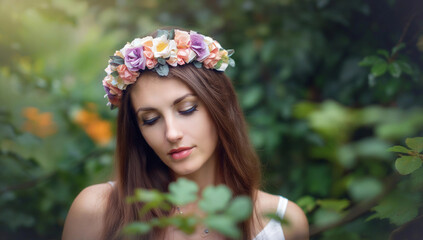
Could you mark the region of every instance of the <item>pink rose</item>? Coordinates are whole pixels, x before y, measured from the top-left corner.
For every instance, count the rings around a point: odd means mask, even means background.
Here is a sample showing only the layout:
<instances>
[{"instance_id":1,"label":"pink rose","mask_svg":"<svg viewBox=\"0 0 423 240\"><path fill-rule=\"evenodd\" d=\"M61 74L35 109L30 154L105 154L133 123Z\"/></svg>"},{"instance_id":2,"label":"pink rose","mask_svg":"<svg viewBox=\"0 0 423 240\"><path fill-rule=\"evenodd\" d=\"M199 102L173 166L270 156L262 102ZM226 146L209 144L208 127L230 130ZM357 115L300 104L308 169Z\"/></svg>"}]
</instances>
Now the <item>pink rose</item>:
<instances>
[{"instance_id":1,"label":"pink rose","mask_svg":"<svg viewBox=\"0 0 423 240\"><path fill-rule=\"evenodd\" d=\"M209 69L213 69L214 67L221 58L221 54L219 54L219 48L215 45L217 44L213 43L209 45L210 53L210 55L203 61L203 65L204 67Z\"/></svg>"},{"instance_id":2,"label":"pink rose","mask_svg":"<svg viewBox=\"0 0 423 240\"><path fill-rule=\"evenodd\" d=\"M154 54L151 48L144 46L144 55L146 58L146 66L148 69L152 69L156 66L157 62L158 61L154 58Z\"/></svg>"},{"instance_id":3,"label":"pink rose","mask_svg":"<svg viewBox=\"0 0 423 240\"><path fill-rule=\"evenodd\" d=\"M177 45L178 50L179 49L183 49L188 48L191 46L191 42L190 35L188 32L179 30L176 30L174 31L175 35L174 39Z\"/></svg>"},{"instance_id":4,"label":"pink rose","mask_svg":"<svg viewBox=\"0 0 423 240\"><path fill-rule=\"evenodd\" d=\"M171 56L170 58L165 61L170 65L174 67L176 67L178 63L178 58L175 56Z\"/></svg>"},{"instance_id":5,"label":"pink rose","mask_svg":"<svg viewBox=\"0 0 423 240\"><path fill-rule=\"evenodd\" d=\"M153 59L147 59L146 64L147 68L149 69L153 69L157 64L158 63L157 60Z\"/></svg>"},{"instance_id":6,"label":"pink rose","mask_svg":"<svg viewBox=\"0 0 423 240\"><path fill-rule=\"evenodd\" d=\"M178 63L179 65L183 65L190 62L194 59L196 55L192 50L188 48L189 49L178 49L177 54Z\"/></svg>"},{"instance_id":7,"label":"pink rose","mask_svg":"<svg viewBox=\"0 0 423 240\"><path fill-rule=\"evenodd\" d=\"M124 83L128 85L134 83L137 79L140 73L138 72L128 70L127 66L123 64L117 67L117 72L119 73L119 77L124 81Z\"/></svg>"},{"instance_id":8,"label":"pink rose","mask_svg":"<svg viewBox=\"0 0 423 240\"><path fill-rule=\"evenodd\" d=\"M110 84L110 77L107 76L103 81L103 86L110 103L113 105L118 106L121 98L122 96L122 90Z\"/></svg>"}]
</instances>

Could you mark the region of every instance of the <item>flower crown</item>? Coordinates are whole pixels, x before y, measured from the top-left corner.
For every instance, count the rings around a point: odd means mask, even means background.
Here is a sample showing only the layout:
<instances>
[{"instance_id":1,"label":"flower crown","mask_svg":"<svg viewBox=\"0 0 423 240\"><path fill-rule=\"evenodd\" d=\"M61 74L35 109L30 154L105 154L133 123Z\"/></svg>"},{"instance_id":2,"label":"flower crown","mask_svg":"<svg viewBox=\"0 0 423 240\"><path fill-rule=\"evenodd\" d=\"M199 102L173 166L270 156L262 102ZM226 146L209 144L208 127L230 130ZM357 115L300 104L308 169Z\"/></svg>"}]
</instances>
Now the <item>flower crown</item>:
<instances>
[{"instance_id":1,"label":"flower crown","mask_svg":"<svg viewBox=\"0 0 423 240\"><path fill-rule=\"evenodd\" d=\"M123 92L128 85L135 83L142 71L148 70L154 71L161 76L167 76L169 71L169 65L173 67L186 64L192 63L198 68L214 69L218 71L225 71L228 65L235 66L234 60L230 57L235 51L223 49L219 43L211 38L197 33L193 31L188 32L175 29L176 30L157 30L157 37L148 36L141 39L136 37L130 44L129 42L121 49L115 52L114 56L110 56L109 64L105 70L107 74L103 81L104 88L109 101L107 105L113 109L119 105Z\"/></svg>"}]
</instances>

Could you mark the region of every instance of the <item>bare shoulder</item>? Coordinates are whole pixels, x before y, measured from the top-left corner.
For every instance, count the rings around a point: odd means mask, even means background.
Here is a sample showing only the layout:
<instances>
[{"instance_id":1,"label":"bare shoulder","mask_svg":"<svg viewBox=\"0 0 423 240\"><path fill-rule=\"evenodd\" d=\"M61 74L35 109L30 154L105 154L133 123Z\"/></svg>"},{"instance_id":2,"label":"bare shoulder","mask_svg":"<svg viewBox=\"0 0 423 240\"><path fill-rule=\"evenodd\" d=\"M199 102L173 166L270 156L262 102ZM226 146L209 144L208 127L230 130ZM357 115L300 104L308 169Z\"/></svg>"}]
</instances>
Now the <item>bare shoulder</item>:
<instances>
[{"instance_id":1,"label":"bare shoulder","mask_svg":"<svg viewBox=\"0 0 423 240\"><path fill-rule=\"evenodd\" d=\"M106 207L108 197L112 189L111 185L107 183L103 183L90 186L82 190L73 202L67 216L64 227L62 238L63 240L72 239L99 239L103 228L103 218Z\"/></svg>"},{"instance_id":2,"label":"bare shoulder","mask_svg":"<svg viewBox=\"0 0 423 240\"><path fill-rule=\"evenodd\" d=\"M288 201L288 203L285 214L284 219L288 220L287 221L287 225L284 228L284 232L286 240L298 240L309 239L309 226L307 218L303 211L298 205L291 201Z\"/></svg>"},{"instance_id":3,"label":"bare shoulder","mask_svg":"<svg viewBox=\"0 0 423 240\"><path fill-rule=\"evenodd\" d=\"M287 222L287 224L283 226L284 234L286 240L300 240L309 239L309 227L307 218L302 209L298 205L293 202L288 200L288 202L285 213L284 218ZM258 212L267 213L273 213L277 211L278 205L280 200L280 196L270 194L262 191L258 191L257 198L258 207L262 209L262 210Z\"/></svg>"},{"instance_id":4,"label":"bare shoulder","mask_svg":"<svg viewBox=\"0 0 423 240\"><path fill-rule=\"evenodd\" d=\"M277 209L279 202L280 197L275 195L270 194L259 190L257 193L257 197L258 211L264 214L267 213L274 213L278 210Z\"/></svg>"}]
</instances>

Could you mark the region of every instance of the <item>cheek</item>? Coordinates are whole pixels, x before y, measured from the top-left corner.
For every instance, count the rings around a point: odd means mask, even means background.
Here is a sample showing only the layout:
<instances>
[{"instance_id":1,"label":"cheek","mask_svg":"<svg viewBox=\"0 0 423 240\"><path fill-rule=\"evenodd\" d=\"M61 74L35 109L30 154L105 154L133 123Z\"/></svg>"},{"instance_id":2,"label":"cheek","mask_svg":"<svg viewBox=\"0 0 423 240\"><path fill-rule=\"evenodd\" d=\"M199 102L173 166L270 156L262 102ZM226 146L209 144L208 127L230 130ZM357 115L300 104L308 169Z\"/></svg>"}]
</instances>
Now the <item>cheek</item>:
<instances>
[{"instance_id":1,"label":"cheek","mask_svg":"<svg viewBox=\"0 0 423 240\"><path fill-rule=\"evenodd\" d=\"M158 137L161 136L158 132L157 129L151 128L150 129L146 128L142 129L140 126L140 131L142 135L147 143L153 150L157 152L158 148L158 147L162 145L162 140Z\"/></svg>"},{"instance_id":2,"label":"cheek","mask_svg":"<svg viewBox=\"0 0 423 240\"><path fill-rule=\"evenodd\" d=\"M205 116L202 116L200 121L198 121L197 125L195 128L196 137L205 143L213 151L215 147L217 142L217 134L215 125L207 114L203 115Z\"/></svg>"}]
</instances>

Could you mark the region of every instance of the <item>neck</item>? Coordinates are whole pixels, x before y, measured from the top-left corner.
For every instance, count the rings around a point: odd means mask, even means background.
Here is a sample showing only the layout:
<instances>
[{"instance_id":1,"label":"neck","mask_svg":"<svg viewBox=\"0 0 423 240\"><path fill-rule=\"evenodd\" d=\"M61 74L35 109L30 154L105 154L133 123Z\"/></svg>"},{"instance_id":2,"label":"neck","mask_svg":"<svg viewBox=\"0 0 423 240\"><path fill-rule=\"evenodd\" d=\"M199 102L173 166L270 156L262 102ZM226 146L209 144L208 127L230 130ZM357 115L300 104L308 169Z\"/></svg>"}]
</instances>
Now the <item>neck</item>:
<instances>
[{"instance_id":1,"label":"neck","mask_svg":"<svg viewBox=\"0 0 423 240\"><path fill-rule=\"evenodd\" d=\"M217 158L214 156L206 162L201 168L194 172L186 175L181 175L175 174L175 178L183 177L195 182L198 186L199 190L198 194L201 195L202 191L208 186L217 184L222 181L217 178L216 173L216 166Z\"/></svg>"}]
</instances>

